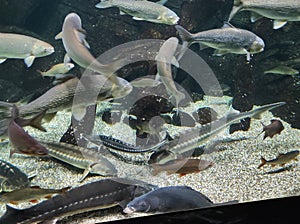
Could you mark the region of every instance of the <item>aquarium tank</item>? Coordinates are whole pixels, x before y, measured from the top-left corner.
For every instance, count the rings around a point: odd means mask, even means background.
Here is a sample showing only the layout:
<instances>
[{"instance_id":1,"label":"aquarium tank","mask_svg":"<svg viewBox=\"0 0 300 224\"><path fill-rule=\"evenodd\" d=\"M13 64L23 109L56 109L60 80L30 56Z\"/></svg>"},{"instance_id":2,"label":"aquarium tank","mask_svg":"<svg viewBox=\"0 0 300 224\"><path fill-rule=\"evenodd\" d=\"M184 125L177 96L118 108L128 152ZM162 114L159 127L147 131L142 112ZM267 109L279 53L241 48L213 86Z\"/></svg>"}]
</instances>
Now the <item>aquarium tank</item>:
<instances>
[{"instance_id":1,"label":"aquarium tank","mask_svg":"<svg viewBox=\"0 0 300 224\"><path fill-rule=\"evenodd\" d=\"M203 223L260 223L256 222L246 222L243 209L249 211L269 209L274 213L265 213L266 222L277 223L278 219L269 220L270 216L280 215L279 209L290 207L284 218L287 222L296 207L292 203L299 203L300 187L299 151L300 123L300 50L300 0L93 0L89 1L79 0L24 0L0 0L0 224L23 223L89 223L110 222L146 223L150 216L155 223L167 223L177 221L192 223L188 219L195 217Z\"/></svg>"}]
</instances>

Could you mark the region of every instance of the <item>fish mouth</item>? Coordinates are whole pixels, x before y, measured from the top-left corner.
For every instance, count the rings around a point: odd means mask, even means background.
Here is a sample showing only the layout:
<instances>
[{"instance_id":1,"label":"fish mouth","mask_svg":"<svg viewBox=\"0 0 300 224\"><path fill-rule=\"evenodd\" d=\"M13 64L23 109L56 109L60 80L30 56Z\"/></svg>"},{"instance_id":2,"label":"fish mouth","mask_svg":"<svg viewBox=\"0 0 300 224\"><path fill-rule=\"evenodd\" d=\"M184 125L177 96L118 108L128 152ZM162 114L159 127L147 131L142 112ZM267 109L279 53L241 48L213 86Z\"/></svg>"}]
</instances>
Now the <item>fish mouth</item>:
<instances>
[{"instance_id":1,"label":"fish mouth","mask_svg":"<svg viewBox=\"0 0 300 224\"><path fill-rule=\"evenodd\" d=\"M127 214L131 214L135 212L136 210L134 207L128 206L122 211Z\"/></svg>"}]
</instances>

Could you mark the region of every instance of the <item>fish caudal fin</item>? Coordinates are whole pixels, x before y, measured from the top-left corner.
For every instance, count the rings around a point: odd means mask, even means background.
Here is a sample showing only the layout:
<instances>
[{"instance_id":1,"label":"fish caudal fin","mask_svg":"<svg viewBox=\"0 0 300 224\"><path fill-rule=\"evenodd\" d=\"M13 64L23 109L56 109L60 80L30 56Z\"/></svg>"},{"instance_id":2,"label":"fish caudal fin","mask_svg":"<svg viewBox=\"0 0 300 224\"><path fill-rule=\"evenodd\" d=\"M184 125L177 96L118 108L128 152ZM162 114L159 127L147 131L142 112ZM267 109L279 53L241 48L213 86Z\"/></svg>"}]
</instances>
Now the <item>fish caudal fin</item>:
<instances>
[{"instance_id":1,"label":"fish caudal fin","mask_svg":"<svg viewBox=\"0 0 300 224\"><path fill-rule=\"evenodd\" d=\"M177 30L179 35L183 42L191 42L193 38L193 35L188 31L181 26L179 25L175 25L176 30Z\"/></svg>"},{"instance_id":2,"label":"fish caudal fin","mask_svg":"<svg viewBox=\"0 0 300 224\"><path fill-rule=\"evenodd\" d=\"M101 0L101 2L96 5L96 8L100 8L100 9L112 7L112 5L109 0Z\"/></svg>"},{"instance_id":3,"label":"fish caudal fin","mask_svg":"<svg viewBox=\"0 0 300 224\"><path fill-rule=\"evenodd\" d=\"M267 160L262 157L261 158L261 163L258 167L258 169L265 165L267 161L265 161Z\"/></svg>"}]
</instances>

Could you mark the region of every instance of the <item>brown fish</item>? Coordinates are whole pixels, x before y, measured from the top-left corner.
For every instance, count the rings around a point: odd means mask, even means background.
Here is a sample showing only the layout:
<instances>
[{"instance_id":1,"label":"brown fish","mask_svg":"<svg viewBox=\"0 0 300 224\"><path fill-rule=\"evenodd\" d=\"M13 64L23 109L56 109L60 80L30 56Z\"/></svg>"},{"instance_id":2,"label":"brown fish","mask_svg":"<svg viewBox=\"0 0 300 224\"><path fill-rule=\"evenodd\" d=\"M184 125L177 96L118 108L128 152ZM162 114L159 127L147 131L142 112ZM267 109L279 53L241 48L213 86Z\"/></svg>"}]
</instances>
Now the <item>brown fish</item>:
<instances>
[{"instance_id":1,"label":"brown fish","mask_svg":"<svg viewBox=\"0 0 300 224\"><path fill-rule=\"evenodd\" d=\"M296 157L299 155L299 150L295 150L285 153L279 153L279 155L274 159L268 160L268 161L262 157L261 158L261 164L257 167L259 168L265 165L266 164L270 164L272 166L279 165L283 166L284 165L288 162L294 159L295 160L297 161Z\"/></svg>"},{"instance_id":2,"label":"brown fish","mask_svg":"<svg viewBox=\"0 0 300 224\"><path fill-rule=\"evenodd\" d=\"M272 138L274 135L279 134L280 134L283 129L284 131L284 127L281 121L276 119L272 119L271 122L271 124L267 125L265 125L261 122L263 126L263 130L260 134L263 132L265 132L263 139L266 139L264 138L268 137Z\"/></svg>"},{"instance_id":3,"label":"brown fish","mask_svg":"<svg viewBox=\"0 0 300 224\"><path fill-rule=\"evenodd\" d=\"M152 175L156 175L161 172L166 171L168 175L175 173L178 173L180 178L181 177L187 174L193 173L197 173L208 168L213 165L213 162L205 160L199 159L183 158L181 159L176 159L169 161L164 164L151 164L152 170Z\"/></svg>"},{"instance_id":4,"label":"brown fish","mask_svg":"<svg viewBox=\"0 0 300 224\"><path fill-rule=\"evenodd\" d=\"M71 188L69 187L68 187L60 189L45 189L41 188L38 186L31 186L33 187L28 187L20 189L15 190L13 191L0 194L0 200L1 202L14 204L16 205L22 202L26 202L37 203L39 199L44 198L48 199L52 197L55 194L60 194L65 192Z\"/></svg>"}]
</instances>

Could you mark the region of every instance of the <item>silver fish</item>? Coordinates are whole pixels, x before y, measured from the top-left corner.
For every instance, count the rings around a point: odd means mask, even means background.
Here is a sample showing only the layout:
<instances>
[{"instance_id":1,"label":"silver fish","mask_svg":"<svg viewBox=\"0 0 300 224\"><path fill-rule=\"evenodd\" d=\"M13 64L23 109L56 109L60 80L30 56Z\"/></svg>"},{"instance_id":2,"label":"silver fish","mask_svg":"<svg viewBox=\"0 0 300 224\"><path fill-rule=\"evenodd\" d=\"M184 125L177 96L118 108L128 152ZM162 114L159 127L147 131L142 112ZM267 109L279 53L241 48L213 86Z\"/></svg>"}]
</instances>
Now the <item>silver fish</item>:
<instances>
[{"instance_id":1,"label":"silver fish","mask_svg":"<svg viewBox=\"0 0 300 224\"><path fill-rule=\"evenodd\" d=\"M278 66L268 70L264 71L265 74L270 73L275 74L290 75L295 75L299 74L299 71L290 67L286 66L281 66L283 65L279 66Z\"/></svg>"},{"instance_id":2,"label":"silver fish","mask_svg":"<svg viewBox=\"0 0 300 224\"><path fill-rule=\"evenodd\" d=\"M157 63L158 77L162 82L166 88L168 94L175 98L177 109L181 100L185 99L185 95L177 89L175 83L173 79L171 65L173 59L174 61L175 57L174 56L176 52L178 44L178 40L176 37L172 37L170 38L164 42L159 51L156 58Z\"/></svg>"},{"instance_id":3,"label":"silver fish","mask_svg":"<svg viewBox=\"0 0 300 224\"><path fill-rule=\"evenodd\" d=\"M199 43L205 46L211 47L217 50L214 53L218 56L229 53L240 54L246 54L248 62L250 59L250 54L258 53L263 51L265 46L264 41L254 33L247 30L241 29L236 28L226 24L223 28L209 30L200 32L193 34L184 29L182 26L176 25L175 27L179 33L180 36L183 42L183 46L182 49L194 43ZM179 54L183 56L183 53Z\"/></svg>"},{"instance_id":4,"label":"silver fish","mask_svg":"<svg viewBox=\"0 0 300 224\"><path fill-rule=\"evenodd\" d=\"M174 159L176 156L192 150L198 147L202 144L208 141L208 139L214 137L227 127L234 123L235 123L242 119L249 117L253 117L257 118L263 113L277 107L285 105L285 102L277 102L279 103L268 104L246 112L241 112L236 111L230 112L226 115L218 119L206 124L199 127L192 128L179 133L177 137L163 145L162 144L161 150L166 150L171 153L163 158L159 163L162 164Z\"/></svg>"},{"instance_id":5,"label":"silver fish","mask_svg":"<svg viewBox=\"0 0 300 224\"><path fill-rule=\"evenodd\" d=\"M274 20L273 28L278 29L282 27L289 21L300 21L300 1L298 0L241 0L234 0L234 6L230 15L229 20L231 20L236 13L243 10L247 11L251 11L252 13L251 21L254 22L258 19L262 17L266 17Z\"/></svg>"},{"instance_id":6,"label":"silver fish","mask_svg":"<svg viewBox=\"0 0 300 224\"><path fill-rule=\"evenodd\" d=\"M62 28L62 32L56 35L55 39L62 39L63 44L65 49L67 53L64 60L65 64L70 58L76 63L82 67L90 70L104 75L112 81L116 85L121 88L124 88L117 78L117 76L113 73L119 68L120 68L123 62L122 60L118 60L112 63L107 64L103 64L96 60L96 58L92 55L88 49L90 47L86 40L86 31L82 27L81 22L81 18L75 13L69 13L65 18Z\"/></svg>"},{"instance_id":7,"label":"silver fish","mask_svg":"<svg viewBox=\"0 0 300 224\"><path fill-rule=\"evenodd\" d=\"M0 33L0 64L10 58L15 59L24 59L25 63L29 68L37 57L43 57L54 53L54 47L49 44L45 42L35 38L28 36L19 34L9 33Z\"/></svg>"},{"instance_id":8,"label":"silver fish","mask_svg":"<svg viewBox=\"0 0 300 224\"><path fill-rule=\"evenodd\" d=\"M61 142L58 143L39 140L39 143L46 147L49 151L49 155L57 159L76 167L84 170L83 175L80 180L81 182L89 173L96 174L103 176L117 176L117 171L114 165L107 159L100 154L100 152L74 145Z\"/></svg>"},{"instance_id":9,"label":"silver fish","mask_svg":"<svg viewBox=\"0 0 300 224\"><path fill-rule=\"evenodd\" d=\"M261 157L261 164L257 167L259 168L265 165L266 164L270 164L271 166L280 165L282 166L287 163L291 161L292 160L296 160L297 162L297 158L296 158L299 154L300 151L298 150L294 150L286 153L279 153L279 154L275 159L267 160L265 158Z\"/></svg>"},{"instance_id":10,"label":"silver fish","mask_svg":"<svg viewBox=\"0 0 300 224\"><path fill-rule=\"evenodd\" d=\"M171 25L177 24L180 18L176 14L176 13L161 4L166 2L165 0L154 3L154 2L143 0L144 1L128 0L100 0L102 1L95 6L101 9L105 8L114 7L119 7L121 15L126 13L132 16L136 20L144 20L149 21L155 23L160 23L164 24Z\"/></svg>"},{"instance_id":11,"label":"silver fish","mask_svg":"<svg viewBox=\"0 0 300 224\"><path fill-rule=\"evenodd\" d=\"M57 64L53 66L48 70L43 72L44 71L39 71L38 69L38 72L43 76L54 76L60 74L64 74L71 70L73 67L74 69L74 64L72 63L61 63Z\"/></svg>"}]
</instances>

